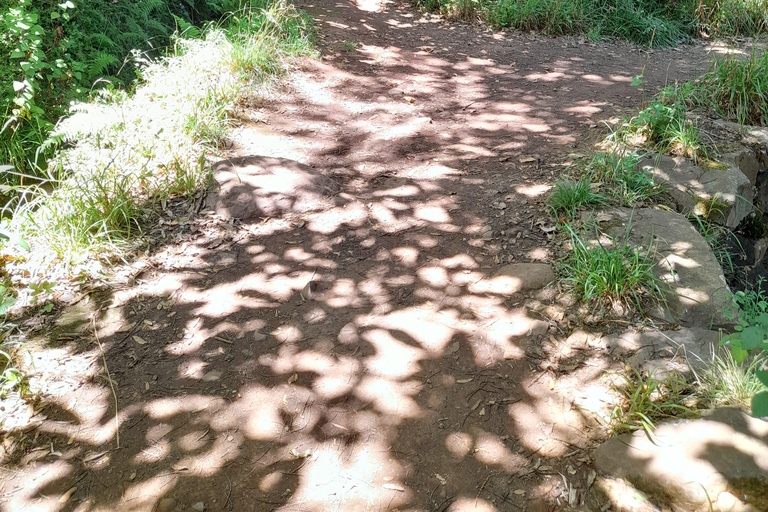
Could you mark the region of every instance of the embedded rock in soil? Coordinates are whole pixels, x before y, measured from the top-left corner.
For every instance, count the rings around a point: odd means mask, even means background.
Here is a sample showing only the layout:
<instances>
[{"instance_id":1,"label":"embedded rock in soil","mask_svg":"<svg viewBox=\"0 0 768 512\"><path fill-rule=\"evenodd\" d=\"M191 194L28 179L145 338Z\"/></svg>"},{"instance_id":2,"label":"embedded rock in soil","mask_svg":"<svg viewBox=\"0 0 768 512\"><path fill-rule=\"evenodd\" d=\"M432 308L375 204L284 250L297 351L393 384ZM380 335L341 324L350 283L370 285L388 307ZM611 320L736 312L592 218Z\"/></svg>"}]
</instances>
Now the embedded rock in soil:
<instances>
[{"instance_id":1,"label":"embedded rock in soil","mask_svg":"<svg viewBox=\"0 0 768 512\"><path fill-rule=\"evenodd\" d=\"M508 296L523 291L541 289L555 280L555 275L550 264L537 263L517 263L503 266L491 278L482 280L469 286L469 290L473 293L490 293Z\"/></svg>"},{"instance_id":2,"label":"embedded rock in soil","mask_svg":"<svg viewBox=\"0 0 768 512\"><path fill-rule=\"evenodd\" d=\"M683 158L660 155L644 157L638 164L638 169L652 173L655 182L667 184L669 193L682 213L694 212L731 228L735 228L752 210L753 191L751 182L738 167L704 169Z\"/></svg>"},{"instance_id":3,"label":"embedded rock in soil","mask_svg":"<svg viewBox=\"0 0 768 512\"><path fill-rule=\"evenodd\" d=\"M705 366L711 355L713 348L717 346L720 339L720 333L711 330L696 327L692 328L681 328L675 331L658 331L638 332L633 330L607 335L600 340L599 345L610 351L612 355L623 356L632 354L628 359L628 363L634 368L646 370L655 374L657 378L662 378L662 374L679 371L689 371L691 367L698 368Z\"/></svg>"},{"instance_id":4,"label":"embedded rock in soil","mask_svg":"<svg viewBox=\"0 0 768 512\"><path fill-rule=\"evenodd\" d=\"M753 150L749 148L743 148L734 152L725 154L720 156L720 160L729 165L737 168L745 175L752 185L755 185L758 174L761 170L761 162L757 153Z\"/></svg>"},{"instance_id":5,"label":"embedded rock in soil","mask_svg":"<svg viewBox=\"0 0 768 512\"><path fill-rule=\"evenodd\" d=\"M207 204L219 214L229 218L248 219L279 216L289 213L304 213L326 208L331 205L331 197L339 191L335 182L312 168L293 160L258 156L249 156L220 161L214 165L214 176L218 186L208 194Z\"/></svg>"},{"instance_id":6,"label":"embedded rock in soil","mask_svg":"<svg viewBox=\"0 0 768 512\"><path fill-rule=\"evenodd\" d=\"M669 292L666 296L668 311L675 320L683 325L706 328L729 325L733 323L726 313L731 306L730 293L721 267L704 238L698 233L685 217L678 213L657 209L642 209L616 208L609 213L619 224L611 229L610 234L618 240L625 239L629 230L629 242L645 250L652 245L652 257L656 263L654 274L667 284Z\"/></svg>"},{"instance_id":7,"label":"embedded rock in soil","mask_svg":"<svg viewBox=\"0 0 768 512\"><path fill-rule=\"evenodd\" d=\"M654 499L688 511L709 511L712 503L731 503L734 510L756 511L768 509L768 422L753 418L735 408L717 409L699 419L663 424L656 429L652 440L644 431L621 435L606 442L596 451L595 468L606 476L625 479Z\"/></svg>"}]
</instances>

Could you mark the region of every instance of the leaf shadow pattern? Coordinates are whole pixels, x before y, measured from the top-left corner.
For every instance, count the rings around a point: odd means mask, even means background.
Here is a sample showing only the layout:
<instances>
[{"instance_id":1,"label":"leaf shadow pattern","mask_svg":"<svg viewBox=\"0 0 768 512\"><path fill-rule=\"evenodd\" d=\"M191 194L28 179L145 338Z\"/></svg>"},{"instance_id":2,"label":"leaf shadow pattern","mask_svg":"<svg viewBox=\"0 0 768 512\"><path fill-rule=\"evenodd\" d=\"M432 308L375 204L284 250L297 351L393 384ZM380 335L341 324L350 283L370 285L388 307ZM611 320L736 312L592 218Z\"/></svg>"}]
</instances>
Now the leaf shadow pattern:
<instances>
[{"instance_id":1,"label":"leaf shadow pattern","mask_svg":"<svg viewBox=\"0 0 768 512\"><path fill-rule=\"evenodd\" d=\"M581 125L607 106L601 98L626 97L631 76L618 62L597 76L582 55L560 60L551 40L515 36L497 43L487 34L490 56L466 43L480 37L473 27L413 26L413 12L393 6L364 14L353 4L323 1L312 11L329 36L348 34L326 22L343 15L362 39L358 51L308 64L293 98L272 113L269 127L295 143L281 155L253 139L224 165L252 176L274 176L271 190L241 178L215 197L222 201L207 226L158 251L156 268L147 268L132 289L115 291L111 303L98 305L98 331L120 406L116 413L94 340L86 334L69 348L93 363L81 386L69 393L47 395L36 409L46 416L33 433L16 433L2 463L9 473L0 510L154 511L188 510L201 501L208 510L452 510L512 510L537 502L550 509L564 506L565 487L578 488L577 504L591 501L586 484L592 420L528 356L554 326L524 307L532 292L494 290L490 283L500 262L547 260L547 236L528 228L515 242L498 242L520 226L531 226L557 157L586 135ZM434 52L415 51L396 39L401 35L435 38ZM313 177L292 188L279 179L291 172ZM548 61L540 62L518 50L532 43ZM604 367L583 368L586 380L598 379ZM529 154L537 155L529 166L514 163ZM590 84L576 94L569 89L577 82ZM117 447L115 414L121 429ZM312 282L311 297L301 293Z\"/></svg>"}]
</instances>

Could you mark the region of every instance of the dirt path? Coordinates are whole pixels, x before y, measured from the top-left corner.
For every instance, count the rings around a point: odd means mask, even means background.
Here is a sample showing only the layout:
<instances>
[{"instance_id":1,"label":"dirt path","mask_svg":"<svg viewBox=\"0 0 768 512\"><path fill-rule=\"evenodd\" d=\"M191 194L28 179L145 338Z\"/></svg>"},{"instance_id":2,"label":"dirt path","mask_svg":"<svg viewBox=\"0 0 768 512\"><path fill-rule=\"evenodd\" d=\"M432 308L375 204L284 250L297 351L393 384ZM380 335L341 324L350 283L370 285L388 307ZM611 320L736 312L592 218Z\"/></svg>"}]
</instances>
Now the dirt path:
<instances>
[{"instance_id":1,"label":"dirt path","mask_svg":"<svg viewBox=\"0 0 768 512\"><path fill-rule=\"evenodd\" d=\"M179 210L172 225L177 241L134 268L136 285L82 301L55 332L57 343L36 356L38 370L59 376L55 383L38 382L47 392L27 412L28 424L4 435L1 510L5 512L54 510L101 511L464 511L561 510L602 504L591 486L590 450L604 434L592 416L579 408L578 398L612 363L608 354L584 344L579 351L562 344L572 330L562 306L545 309L554 291L503 293L485 285L502 264L551 260L543 197L569 153L590 150L597 121L640 102L640 90L629 85L645 64L649 88L696 75L708 58L702 47L644 53L630 47L520 34L494 34L475 27L446 24L405 7L363 0L358 4L324 0L305 7L318 23L323 60L309 63L284 100L254 112L237 133L232 157L262 155L300 161L299 170L331 179L338 193L301 213L233 224L212 215L191 224ZM87 314L96 305L99 337L67 334L88 331ZM260 165L290 166L289 161L261 159ZM114 397L97 341L101 344L114 386Z\"/></svg>"}]
</instances>

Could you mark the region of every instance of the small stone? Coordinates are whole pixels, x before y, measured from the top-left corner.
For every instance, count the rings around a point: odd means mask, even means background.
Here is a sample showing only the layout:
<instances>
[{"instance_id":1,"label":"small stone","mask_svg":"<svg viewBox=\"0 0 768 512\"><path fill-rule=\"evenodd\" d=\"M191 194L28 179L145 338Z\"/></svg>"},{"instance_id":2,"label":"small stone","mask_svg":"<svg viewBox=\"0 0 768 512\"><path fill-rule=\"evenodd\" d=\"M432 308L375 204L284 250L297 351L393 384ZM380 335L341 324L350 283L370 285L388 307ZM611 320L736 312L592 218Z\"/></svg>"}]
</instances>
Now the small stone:
<instances>
[{"instance_id":1,"label":"small stone","mask_svg":"<svg viewBox=\"0 0 768 512\"><path fill-rule=\"evenodd\" d=\"M206 508L204 502L196 502L192 507L192 509L198 512L204 512Z\"/></svg>"},{"instance_id":2,"label":"small stone","mask_svg":"<svg viewBox=\"0 0 768 512\"><path fill-rule=\"evenodd\" d=\"M266 339L267 338L266 334L256 331L255 333L254 331L253 337L255 341L262 341Z\"/></svg>"}]
</instances>

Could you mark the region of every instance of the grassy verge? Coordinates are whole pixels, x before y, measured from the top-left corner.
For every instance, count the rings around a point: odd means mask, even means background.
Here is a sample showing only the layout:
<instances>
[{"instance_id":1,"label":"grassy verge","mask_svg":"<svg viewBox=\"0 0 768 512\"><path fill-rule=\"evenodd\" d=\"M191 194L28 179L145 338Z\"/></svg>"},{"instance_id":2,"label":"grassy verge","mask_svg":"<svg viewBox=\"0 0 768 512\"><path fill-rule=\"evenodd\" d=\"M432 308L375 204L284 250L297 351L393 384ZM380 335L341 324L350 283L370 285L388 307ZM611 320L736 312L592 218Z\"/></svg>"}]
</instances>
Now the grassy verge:
<instances>
[{"instance_id":1,"label":"grassy verge","mask_svg":"<svg viewBox=\"0 0 768 512\"><path fill-rule=\"evenodd\" d=\"M109 84L116 88L129 89L136 78L135 61L160 56L175 33L192 25L219 19L223 13L248 4L251 0L197 0L193 2L179 2L171 0L133 0L126 2L91 0L42 1L38 0L4 0L0 5L0 125L0 163L13 165L21 173L36 173L52 153L52 146L39 150L59 117L66 114L71 100L87 100L94 90ZM18 184L17 176L2 174L0 182L7 184Z\"/></svg>"},{"instance_id":2,"label":"grassy verge","mask_svg":"<svg viewBox=\"0 0 768 512\"><path fill-rule=\"evenodd\" d=\"M53 135L71 147L55 154L47 169L46 180L33 190L25 189L25 201L16 205L11 226L32 242L34 250L51 249L60 260L75 263L91 256L117 253L135 238L155 215L155 205L161 200L193 193L206 185L209 175L208 156L226 136L229 114L241 99L250 92L253 81L262 82L286 72L291 58L311 52L307 20L291 6L276 3L257 13L249 11L231 16L223 28L209 30L203 39L179 39L176 43L177 55L146 64L140 70L143 82L132 96L116 91L103 91L98 101L77 105L75 114L61 123Z\"/></svg>"},{"instance_id":3,"label":"grassy verge","mask_svg":"<svg viewBox=\"0 0 768 512\"><path fill-rule=\"evenodd\" d=\"M155 61L144 61L138 71L143 78L133 94L111 89L101 90L93 102L74 105L74 113L59 124L53 134L66 148L53 154L42 178L27 176L33 185L6 188L13 198L4 211L10 216L9 231L21 236L30 251L25 253L17 244L6 244L2 252L19 254L17 263L8 264L7 296L11 297L24 286L26 295L34 296L41 284L22 279L18 274L31 267L45 274L52 266L66 271L64 278L85 273L94 260L112 261L143 242L142 233L157 217L161 201L193 195L207 186L210 178L209 159L227 135L230 114L252 94L258 94L259 86L288 72L295 57L312 54L310 21L290 4L276 2L265 5L263 10L244 10L230 15L220 26L207 29L198 39L175 39L175 54ZM1 386L15 379L12 351L0 353ZM55 284L46 281L46 292Z\"/></svg>"},{"instance_id":4,"label":"grassy verge","mask_svg":"<svg viewBox=\"0 0 768 512\"><path fill-rule=\"evenodd\" d=\"M428 0L416 0L416 3L430 10L438 11L451 18L470 22L482 16L492 27L540 31L550 35L583 34L594 40L616 38L647 46L671 46L693 38L699 33L707 33L720 36L754 36L768 31L768 0L684 0L680 2L667 2L663 0Z\"/></svg>"}]
</instances>

